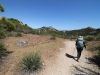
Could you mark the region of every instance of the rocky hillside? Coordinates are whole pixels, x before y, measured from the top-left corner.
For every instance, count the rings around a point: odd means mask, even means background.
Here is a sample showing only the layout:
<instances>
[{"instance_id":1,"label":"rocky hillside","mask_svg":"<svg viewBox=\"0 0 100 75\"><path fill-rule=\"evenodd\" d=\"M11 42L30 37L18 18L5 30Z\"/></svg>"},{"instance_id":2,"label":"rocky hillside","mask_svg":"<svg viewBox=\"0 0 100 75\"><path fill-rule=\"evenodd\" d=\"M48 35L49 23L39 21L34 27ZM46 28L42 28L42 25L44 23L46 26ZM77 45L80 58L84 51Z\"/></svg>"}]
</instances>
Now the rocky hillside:
<instances>
[{"instance_id":1,"label":"rocky hillside","mask_svg":"<svg viewBox=\"0 0 100 75\"><path fill-rule=\"evenodd\" d=\"M2 31L7 34L8 33L12 31L15 32L17 32L26 33L24 34L29 33L35 33L36 32L35 29L33 29L26 24L23 23L23 22L13 18L0 17L0 27L1 31Z\"/></svg>"}]
</instances>

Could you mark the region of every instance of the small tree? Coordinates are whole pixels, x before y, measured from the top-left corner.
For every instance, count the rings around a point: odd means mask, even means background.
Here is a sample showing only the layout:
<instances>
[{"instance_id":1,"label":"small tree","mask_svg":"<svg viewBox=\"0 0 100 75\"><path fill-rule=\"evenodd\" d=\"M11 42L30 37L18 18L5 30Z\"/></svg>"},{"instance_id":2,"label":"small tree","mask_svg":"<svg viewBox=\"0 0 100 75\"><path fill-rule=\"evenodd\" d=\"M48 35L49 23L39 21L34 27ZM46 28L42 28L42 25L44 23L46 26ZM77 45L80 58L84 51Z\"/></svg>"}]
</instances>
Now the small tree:
<instances>
[{"instance_id":1,"label":"small tree","mask_svg":"<svg viewBox=\"0 0 100 75\"><path fill-rule=\"evenodd\" d=\"M3 12L5 11L3 6L0 4L0 11Z\"/></svg>"}]
</instances>

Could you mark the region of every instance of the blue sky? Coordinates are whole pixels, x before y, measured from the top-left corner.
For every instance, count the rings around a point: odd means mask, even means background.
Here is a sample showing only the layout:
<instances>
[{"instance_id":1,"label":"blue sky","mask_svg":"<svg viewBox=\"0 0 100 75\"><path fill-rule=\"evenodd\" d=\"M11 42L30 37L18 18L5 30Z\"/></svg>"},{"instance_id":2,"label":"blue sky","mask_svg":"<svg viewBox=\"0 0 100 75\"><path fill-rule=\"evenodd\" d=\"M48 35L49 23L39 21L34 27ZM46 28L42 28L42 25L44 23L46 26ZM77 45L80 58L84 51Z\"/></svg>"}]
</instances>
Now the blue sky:
<instances>
[{"instance_id":1,"label":"blue sky","mask_svg":"<svg viewBox=\"0 0 100 75\"><path fill-rule=\"evenodd\" d=\"M4 16L8 18L13 18L17 19L21 21L25 24L29 24L27 25L33 28L39 28L43 26L51 26L59 30L71 30L85 28L89 26L93 27L94 28L100 28L100 0L0 0L0 3L5 7L5 11L4 13L0 13L0 16Z\"/></svg>"}]
</instances>

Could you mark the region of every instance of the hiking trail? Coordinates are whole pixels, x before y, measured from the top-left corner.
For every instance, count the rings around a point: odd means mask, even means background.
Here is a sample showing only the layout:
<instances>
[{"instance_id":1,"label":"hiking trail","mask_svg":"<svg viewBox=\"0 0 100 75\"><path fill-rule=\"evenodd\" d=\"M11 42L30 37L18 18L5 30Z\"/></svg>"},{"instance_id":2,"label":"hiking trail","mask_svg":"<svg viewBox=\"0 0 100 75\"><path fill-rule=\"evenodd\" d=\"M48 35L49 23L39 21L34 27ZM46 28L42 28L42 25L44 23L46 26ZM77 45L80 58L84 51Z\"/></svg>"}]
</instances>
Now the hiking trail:
<instances>
[{"instance_id":1,"label":"hiking trail","mask_svg":"<svg viewBox=\"0 0 100 75\"><path fill-rule=\"evenodd\" d=\"M51 60L46 60L46 64L44 63L45 68L39 73L35 75L83 75L81 74L86 75L100 75L100 71L98 67L94 64L91 62L89 62L88 58L91 57L91 53L84 49L83 51L80 59L78 63L77 61L72 58L77 56L77 52L75 48L75 41L72 41L68 40L64 42L65 46L65 48L60 48L60 50L59 54L56 55L57 57ZM31 75L33 75L32 73Z\"/></svg>"}]
</instances>

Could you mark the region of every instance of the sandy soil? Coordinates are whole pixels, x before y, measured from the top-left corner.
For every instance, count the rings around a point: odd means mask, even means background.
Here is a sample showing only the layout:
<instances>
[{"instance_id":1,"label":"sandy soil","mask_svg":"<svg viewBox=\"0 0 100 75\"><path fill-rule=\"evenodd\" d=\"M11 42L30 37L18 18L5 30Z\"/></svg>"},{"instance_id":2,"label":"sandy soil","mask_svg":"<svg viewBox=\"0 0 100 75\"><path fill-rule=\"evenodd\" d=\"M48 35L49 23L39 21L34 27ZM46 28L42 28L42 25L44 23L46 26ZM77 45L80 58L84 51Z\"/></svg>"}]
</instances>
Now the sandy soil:
<instances>
[{"instance_id":1,"label":"sandy soil","mask_svg":"<svg viewBox=\"0 0 100 75\"><path fill-rule=\"evenodd\" d=\"M65 41L65 48L60 48L60 52L57 56L56 54L57 57L51 60L47 60L45 61L50 63L46 64L45 63L45 67L44 70L40 73L35 75L100 75L100 69L94 64L90 62L89 62L88 58L91 57L91 53L84 49L82 53L82 55L78 63L75 59L72 58L75 57L76 57L77 53L76 49L75 48L75 42L73 41L67 41L69 40Z\"/></svg>"}]
</instances>

